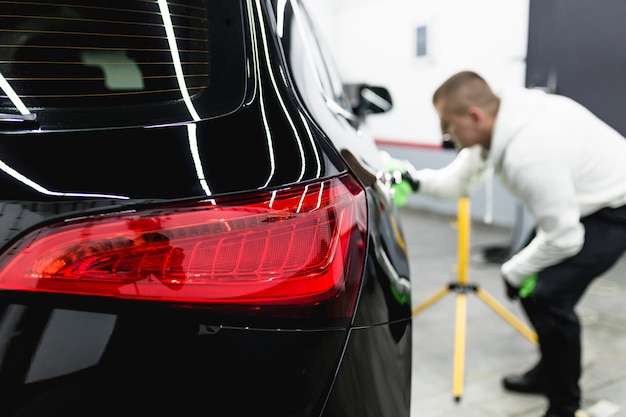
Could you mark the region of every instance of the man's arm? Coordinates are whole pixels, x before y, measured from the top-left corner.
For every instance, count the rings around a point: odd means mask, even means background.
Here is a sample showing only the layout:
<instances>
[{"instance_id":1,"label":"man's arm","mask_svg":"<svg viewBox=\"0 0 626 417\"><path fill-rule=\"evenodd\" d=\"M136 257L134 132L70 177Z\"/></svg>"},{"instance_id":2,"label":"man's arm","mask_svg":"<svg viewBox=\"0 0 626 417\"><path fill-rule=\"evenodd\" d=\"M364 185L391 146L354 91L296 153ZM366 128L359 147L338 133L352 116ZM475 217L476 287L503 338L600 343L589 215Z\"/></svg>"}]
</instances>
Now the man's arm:
<instances>
[{"instance_id":1,"label":"man's arm","mask_svg":"<svg viewBox=\"0 0 626 417\"><path fill-rule=\"evenodd\" d=\"M511 185L526 205L535 220L537 231L535 238L523 249L502 265L501 270L502 274L508 282L517 287L528 277L577 253L582 247L584 240L584 228L580 221L580 211L569 169L560 161L546 161L537 156L534 161L509 171Z\"/></svg>"}]
</instances>

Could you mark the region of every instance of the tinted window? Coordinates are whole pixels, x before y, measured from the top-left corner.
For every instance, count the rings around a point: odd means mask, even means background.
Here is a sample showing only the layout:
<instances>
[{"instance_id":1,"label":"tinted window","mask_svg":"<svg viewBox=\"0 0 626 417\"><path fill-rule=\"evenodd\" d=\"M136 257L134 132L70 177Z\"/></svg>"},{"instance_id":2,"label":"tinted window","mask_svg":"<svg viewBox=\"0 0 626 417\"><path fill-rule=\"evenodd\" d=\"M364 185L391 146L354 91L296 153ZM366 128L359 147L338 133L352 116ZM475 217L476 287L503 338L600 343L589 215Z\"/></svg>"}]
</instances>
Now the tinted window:
<instances>
[{"instance_id":1,"label":"tinted window","mask_svg":"<svg viewBox=\"0 0 626 417\"><path fill-rule=\"evenodd\" d=\"M343 84L341 79L321 35L316 29L314 22L308 12L305 4L298 0L293 0L288 2L278 1L275 7L278 25L278 31L291 73L305 103L311 111L317 114L318 119L323 119L329 112L343 114L348 116L351 106L343 90Z\"/></svg>"},{"instance_id":2,"label":"tinted window","mask_svg":"<svg viewBox=\"0 0 626 417\"><path fill-rule=\"evenodd\" d=\"M191 120L231 111L241 103L245 84L241 8L237 1L182 0L175 2L134 0L121 2L108 0L66 1L45 0L37 2L9 2L0 8L0 72L4 79L0 104L4 113L25 112L19 110L22 105L31 112L41 113L41 109L80 112L98 111L87 115L88 126L106 125L100 116L105 108L124 109L121 125L154 124ZM86 124L85 119L65 116L61 120L69 120L69 126ZM222 42L230 45L227 52L220 46ZM146 107L160 108L157 112L147 111ZM221 76L229 68L228 78ZM213 79L219 76L219 84Z\"/></svg>"}]
</instances>

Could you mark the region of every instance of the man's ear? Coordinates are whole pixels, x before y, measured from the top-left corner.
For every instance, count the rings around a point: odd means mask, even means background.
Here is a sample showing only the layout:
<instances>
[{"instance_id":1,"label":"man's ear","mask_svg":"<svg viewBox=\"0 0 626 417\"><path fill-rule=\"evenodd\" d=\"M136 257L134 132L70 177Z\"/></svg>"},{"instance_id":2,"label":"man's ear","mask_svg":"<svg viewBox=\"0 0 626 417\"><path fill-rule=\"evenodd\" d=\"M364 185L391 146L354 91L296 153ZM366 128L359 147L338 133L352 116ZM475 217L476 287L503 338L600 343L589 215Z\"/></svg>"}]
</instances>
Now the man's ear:
<instances>
[{"instance_id":1,"label":"man's ear","mask_svg":"<svg viewBox=\"0 0 626 417\"><path fill-rule=\"evenodd\" d=\"M467 114L469 115L473 122L478 123L480 123L484 121L485 115L484 111L479 107L475 106L470 106L467 110Z\"/></svg>"}]
</instances>

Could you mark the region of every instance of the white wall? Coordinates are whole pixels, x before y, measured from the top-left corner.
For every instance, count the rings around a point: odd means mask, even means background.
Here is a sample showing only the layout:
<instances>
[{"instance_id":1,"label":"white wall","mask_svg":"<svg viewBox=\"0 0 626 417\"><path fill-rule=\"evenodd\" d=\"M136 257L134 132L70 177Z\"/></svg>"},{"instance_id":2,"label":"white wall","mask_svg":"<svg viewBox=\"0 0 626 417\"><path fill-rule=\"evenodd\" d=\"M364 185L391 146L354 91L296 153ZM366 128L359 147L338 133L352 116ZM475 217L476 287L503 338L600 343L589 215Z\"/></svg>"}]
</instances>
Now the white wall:
<instances>
[{"instance_id":1,"label":"white wall","mask_svg":"<svg viewBox=\"0 0 626 417\"><path fill-rule=\"evenodd\" d=\"M371 117L369 124L377 138L381 139L421 144L441 144L438 118L431 104L432 94L438 85L455 72L466 69L477 71L497 90L508 85L524 85L529 0L309 0L308 3L332 49L337 64L346 82L365 82L387 86L394 100L394 108L390 113ZM428 56L416 57L416 28L423 25L428 27Z\"/></svg>"}]
</instances>

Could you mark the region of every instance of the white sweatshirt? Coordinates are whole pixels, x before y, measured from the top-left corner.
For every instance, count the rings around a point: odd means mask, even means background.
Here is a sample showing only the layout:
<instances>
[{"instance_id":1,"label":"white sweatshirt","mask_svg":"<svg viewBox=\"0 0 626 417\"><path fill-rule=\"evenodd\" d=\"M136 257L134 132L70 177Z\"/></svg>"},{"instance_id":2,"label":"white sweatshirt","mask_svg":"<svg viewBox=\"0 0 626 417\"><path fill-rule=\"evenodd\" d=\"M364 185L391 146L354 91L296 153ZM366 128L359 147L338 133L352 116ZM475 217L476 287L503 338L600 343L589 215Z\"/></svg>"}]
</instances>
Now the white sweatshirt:
<instances>
[{"instance_id":1,"label":"white sweatshirt","mask_svg":"<svg viewBox=\"0 0 626 417\"><path fill-rule=\"evenodd\" d=\"M493 134L491 148L488 152L479 147L463 149L449 165L440 169L421 169L416 175L420 182L420 193L446 199L468 196L478 185L487 168L492 167L502 182L517 199L529 209L537 227L537 234L530 244L501 266L502 275L513 284L518 285L527 277L576 254L582 247L584 239L584 228L579 219L605 207L618 207L626 204L626 139L582 106L569 98L545 93L539 90L515 89L503 92Z\"/></svg>"}]
</instances>

